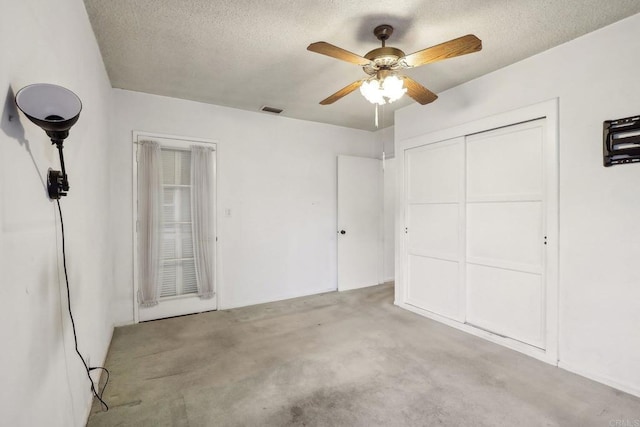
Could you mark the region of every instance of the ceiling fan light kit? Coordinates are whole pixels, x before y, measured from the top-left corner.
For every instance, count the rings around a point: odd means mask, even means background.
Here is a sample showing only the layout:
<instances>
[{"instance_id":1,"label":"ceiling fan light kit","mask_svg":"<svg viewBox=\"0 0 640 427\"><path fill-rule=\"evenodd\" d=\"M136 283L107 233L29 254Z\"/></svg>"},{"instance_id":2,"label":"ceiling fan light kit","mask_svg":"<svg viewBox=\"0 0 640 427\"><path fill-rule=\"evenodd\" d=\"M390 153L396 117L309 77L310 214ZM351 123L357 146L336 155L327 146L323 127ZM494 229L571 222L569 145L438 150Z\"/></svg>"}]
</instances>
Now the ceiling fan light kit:
<instances>
[{"instance_id":1,"label":"ceiling fan light kit","mask_svg":"<svg viewBox=\"0 0 640 427\"><path fill-rule=\"evenodd\" d=\"M377 26L373 32L383 46L370 51L363 57L323 41L310 44L308 50L361 66L370 77L354 82L321 101L321 105L329 105L359 88L362 94L369 102L380 105L393 102L399 99L406 93L417 102L424 105L437 100L437 95L430 91L410 77L398 74L398 70L412 68L450 58L482 50L482 41L473 35L468 35L406 55L402 50L394 47L386 46L386 42L393 32L393 27L385 24Z\"/></svg>"},{"instance_id":2,"label":"ceiling fan light kit","mask_svg":"<svg viewBox=\"0 0 640 427\"><path fill-rule=\"evenodd\" d=\"M390 75L381 80L376 77L370 79L362 83L360 90L363 96L370 102L374 104L383 105L386 103L391 103L399 99L407 92L407 88L403 88L403 81L394 75Z\"/></svg>"}]
</instances>

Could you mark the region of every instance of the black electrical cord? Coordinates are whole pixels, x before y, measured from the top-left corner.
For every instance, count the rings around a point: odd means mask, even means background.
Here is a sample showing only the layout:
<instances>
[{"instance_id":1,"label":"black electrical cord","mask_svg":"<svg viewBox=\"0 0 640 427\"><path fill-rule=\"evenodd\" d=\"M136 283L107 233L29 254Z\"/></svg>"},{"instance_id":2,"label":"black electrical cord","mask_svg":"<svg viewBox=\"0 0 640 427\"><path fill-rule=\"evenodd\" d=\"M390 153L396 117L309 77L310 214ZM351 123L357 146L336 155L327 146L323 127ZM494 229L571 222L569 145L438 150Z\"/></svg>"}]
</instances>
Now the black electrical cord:
<instances>
[{"instance_id":1,"label":"black electrical cord","mask_svg":"<svg viewBox=\"0 0 640 427\"><path fill-rule=\"evenodd\" d=\"M109 381L110 373L106 368L100 366L98 367L89 367L78 348L78 342L76 332L75 324L71 308L71 301L68 276L66 262L65 239L63 216L59 200L56 200L60 217L61 226L62 242L63 263L65 278L68 303L69 316L71 321L76 353L81 360L85 368L88 377L91 383L91 390L94 396L99 400L105 411L108 411L109 407L102 397ZM90 371L99 369L103 370L107 375L104 386L101 391L96 390L95 384L90 374Z\"/></svg>"}]
</instances>

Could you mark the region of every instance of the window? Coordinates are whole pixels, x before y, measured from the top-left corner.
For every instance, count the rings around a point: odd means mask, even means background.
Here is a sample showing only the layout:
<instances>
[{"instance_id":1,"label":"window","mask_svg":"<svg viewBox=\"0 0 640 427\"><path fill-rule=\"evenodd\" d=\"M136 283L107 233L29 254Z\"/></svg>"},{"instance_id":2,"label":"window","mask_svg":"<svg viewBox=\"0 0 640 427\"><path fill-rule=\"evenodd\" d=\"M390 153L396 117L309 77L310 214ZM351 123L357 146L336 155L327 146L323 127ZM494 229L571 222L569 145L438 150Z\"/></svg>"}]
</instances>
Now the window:
<instances>
[{"instance_id":1,"label":"window","mask_svg":"<svg viewBox=\"0 0 640 427\"><path fill-rule=\"evenodd\" d=\"M148 133L133 131L133 155L136 166L134 174L134 202L135 238L134 265L136 272L134 279L135 321L144 321L217 309L217 299L215 286L216 272L216 142L211 140Z\"/></svg>"},{"instance_id":2,"label":"window","mask_svg":"<svg viewBox=\"0 0 640 427\"><path fill-rule=\"evenodd\" d=\"M162 252L161 256L162 278L160 289L160 298L166 298L197 293L197 286L192 233L191 206L191 151L161 147L162 165L163 218Z\"/></svg>"}]
</instances>

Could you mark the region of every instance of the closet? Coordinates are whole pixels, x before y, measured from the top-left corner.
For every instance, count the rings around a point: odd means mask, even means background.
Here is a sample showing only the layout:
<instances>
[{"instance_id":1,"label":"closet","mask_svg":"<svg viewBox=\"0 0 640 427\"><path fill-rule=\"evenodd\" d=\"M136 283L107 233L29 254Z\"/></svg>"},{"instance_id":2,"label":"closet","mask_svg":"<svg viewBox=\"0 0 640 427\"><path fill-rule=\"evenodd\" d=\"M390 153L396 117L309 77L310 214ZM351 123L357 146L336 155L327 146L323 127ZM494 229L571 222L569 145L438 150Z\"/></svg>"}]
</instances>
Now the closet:
<instances>
[{"instance_id":1,"label":"closet","mask_svg":"<svg viewBox=\"0 0 640 427\"><path fill-rule=\"evenodd\" d=\"M399 305L441 321L555 363L557 327L557 136L547 116L471 133L483 124L458 129L469 133L443 139L432 136L415 138L403 146L402 188L400 201L402 205L400 259L402 270L400 277Z\"/></svg>"}]
</instances>

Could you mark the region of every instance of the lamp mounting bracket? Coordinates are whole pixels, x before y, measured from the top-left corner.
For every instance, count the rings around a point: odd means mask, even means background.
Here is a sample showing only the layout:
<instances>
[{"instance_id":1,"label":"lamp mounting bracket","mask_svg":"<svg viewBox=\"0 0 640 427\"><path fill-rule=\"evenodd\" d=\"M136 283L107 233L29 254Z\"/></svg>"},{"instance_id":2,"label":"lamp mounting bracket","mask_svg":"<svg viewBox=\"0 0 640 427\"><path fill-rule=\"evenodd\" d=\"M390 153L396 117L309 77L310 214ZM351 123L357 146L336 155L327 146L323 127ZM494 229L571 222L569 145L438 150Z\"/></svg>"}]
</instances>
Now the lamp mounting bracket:
<instances>
[{"instance_id":1,"label":"lamp mounting bracket","mask_svg":"<svg viewBox=\"0 0 640 427\"><path fill-rule=\"evenodd\" d=\"M58 149L61 167L61 171L49 169L48 173L47 182L48 193L50 199L59 199L63 196L66 196L69 189L69 185L66 172L63 153L63 140L51 138L52 144L56 145Z\"/></svg>"}]
</instances>

